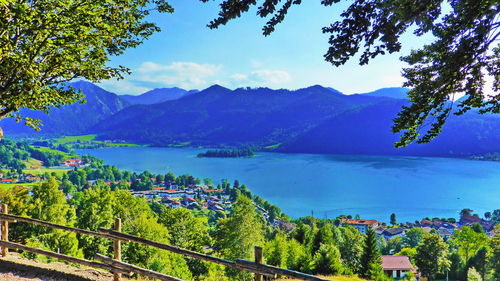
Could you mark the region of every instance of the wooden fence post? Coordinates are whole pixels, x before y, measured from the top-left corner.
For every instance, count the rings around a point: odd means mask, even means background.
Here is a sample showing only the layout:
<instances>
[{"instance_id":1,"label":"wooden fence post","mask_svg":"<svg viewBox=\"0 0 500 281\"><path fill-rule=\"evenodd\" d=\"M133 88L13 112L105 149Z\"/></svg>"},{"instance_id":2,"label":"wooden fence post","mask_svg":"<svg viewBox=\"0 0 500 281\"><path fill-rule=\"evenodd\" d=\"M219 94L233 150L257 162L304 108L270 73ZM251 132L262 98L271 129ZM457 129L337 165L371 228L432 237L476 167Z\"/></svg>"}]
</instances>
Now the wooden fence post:
<instances>
[{"instance_id":1,"label":"wooden fence post","mask_svg":"<svg viewBox=\"0 0 500 281\"><path fill-rule=\"evenodd\" d=\"M256 245L254 249L255 257L255 263L260 264L262 264L263 260L263 251L262 247L257 246ZM259 274L255 274L255 281L263 281L263 275Z\"/></svg>"},{"instance_id":2,"label":"wooden fence post","mask_svg":"<svg viewBox=\"0 0 500 281\"><path fill-rule=\"evenodd\" d=\"M1 224L1 237L2 241L6 241L8 242L9 229L8 222L7 220L3 220ZM6 204L2 204L2 213L4 214L8 214L8 205ZM2 257L6 257L8 253L8 248L6 247L2 247Z\"/></svg>"},{"instance_id":3,"label":"wooden fence post","mask_svg":"<svg viewBox=\"0 0 500 281\"><path fill-rule=\"evenodd\" d=\"M114 259L118 261L121 261L121 240L115 239L114 242ZM118 232L121 232L121 219L116 217L114 225L114 230ZM114 281L121 281L121 273L115 272L114 275Z\"/></svg>"}]
</instances>

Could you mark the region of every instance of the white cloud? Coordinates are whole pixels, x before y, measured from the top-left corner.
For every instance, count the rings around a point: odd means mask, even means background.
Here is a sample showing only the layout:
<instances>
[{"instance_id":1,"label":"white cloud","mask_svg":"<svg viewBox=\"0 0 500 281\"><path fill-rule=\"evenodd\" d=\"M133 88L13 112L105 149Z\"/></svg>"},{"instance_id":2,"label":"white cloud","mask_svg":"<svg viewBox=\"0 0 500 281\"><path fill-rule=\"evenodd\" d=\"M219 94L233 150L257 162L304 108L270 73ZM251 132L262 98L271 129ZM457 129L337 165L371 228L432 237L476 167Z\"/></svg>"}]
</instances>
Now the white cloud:
<instances>
[{"instance_id":1,"label":"white cloud","mask_svg":"<svg viewBox=\"0 0 500 281\"><path fill-rule=\"evenodd\" d=\"M248 75L238 73L233 75L230 77L234 80L239 81L243 81L248 79Z\"/></svg>"},{"instance_id":2,"label":"white cloud","mask_svg":"<svg viewBox=\"0 0 500 281\"><path fill-rule=\"evenodd\" d=\"M281 70L262 69L260 70L253 71L248 74L243 74L239 73L229 76L237 86L258 86L283 87L292 81L292 77L288 72Z\"/></svg>"},{"instance_id":3,"label":"white cloud","mask_svg":"<svg viewBox=\"0 0 500 281\"><path fill-rule=\"evenodd\" d=\"M202 88L210 85L212 81L206 81L210 78L216 75L221 71L222 67L221 65L207 64L200 64L192 62L174 62L168 65L162 65L152 62L144 62L138 69L136 73L137 80L145 82L157 83L166 86L176 86L187 89L198 88Z\"/></svg>"},{"instance_id":4,"label":"white cloud","mask_svg":"<svg viewBox=\"0 0 500 281\"><path fill-rule=\"evenodd\" d=\"M133 70L131 75L122 80L109 80L101 82L100 85L107 90L119 94L127 94L138 95L155 88L175 86L186 89L204 89L214 84L218 84L227 87L261 87L284 88L289 86L292 81L292 77L287 71L272 69L256 69L247 73L229 73L222 71L223 66L214 64L203 64L192 62L175 62L168 64L161 64L149 61L143 63L137 68Z\"/></svg>"}]
</instances>

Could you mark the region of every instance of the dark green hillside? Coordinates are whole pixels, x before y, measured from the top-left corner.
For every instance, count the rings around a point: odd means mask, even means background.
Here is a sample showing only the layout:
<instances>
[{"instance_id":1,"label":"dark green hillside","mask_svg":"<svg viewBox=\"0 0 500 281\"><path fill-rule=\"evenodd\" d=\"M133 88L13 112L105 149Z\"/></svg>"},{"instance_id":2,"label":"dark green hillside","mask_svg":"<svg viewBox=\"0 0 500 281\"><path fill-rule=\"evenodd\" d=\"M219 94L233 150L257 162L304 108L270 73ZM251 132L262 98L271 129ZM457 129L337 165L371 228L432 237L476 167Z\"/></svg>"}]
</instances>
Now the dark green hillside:
<instances>
[{"instance_id":1,"label":"dark green hillside","mask_svg":"<svg viewBox=\"0 0 500 281\"><path fill-rule=\"evenodd\" d=\"M199 92L196 90L192 90L188 91L180 88L175 87L173 88L162 88L154 89L140 95L120 95L120 97L132 105L135 104L141 104L145 105L161 103L166 101L179 99L187 95L193 94Z\"/></svg>"},{"instance_id":2,"label":"dark green hillside","mask_svg":"<svg viewBox=\"0 0 500 281\"><path fill-rule=\"evenodd\" d=\"M49 115L38 111L32 111L26 114L31 117L41 119L43 123L42 132L46 133L71 135L72 134L79 134L85 131L91 126L127 107L129 103L125 101L115 94L107 91L91 83L83 81L79 81L70 84L73 88L80 89L86 96L87 103L83 104L68 105L58 109L56 108L52 109ZM12 119L6 119L0 123L6 134L33 133L33 130L20 124L15 123Z\"/></svg>"},{"instance_id":3,"label":"dark green hillside","mask_svg":"<svg viewBox=\"0 0 500 281\"><path fill-rule=\"evenodd\" d=\"M194 145L215 145L222 144L235 145L250 144L265 145L282 141L296 135L300 134L324 120L352 108L382 101L383 98L357 96L351 97L338 94L320 86L315 86L295 91L281 90L272 90L267 88L230 90L219 86L213 86L197 94L188 96L180 99L150 106L133 106L122 111L94 127L94 131L102 133L108 138L116 138L159 145L189 141Z\"/></svg>"},{"instance_id":4,"label":"dark green hillside","mask_svg":"<svg viewBox=\"0 0 500 281\"><path fill-rule=\"evenodd\" d=\"M355 110L349 111L325 121L291 141L280 147L283 151L297 152L343 154L393 155L440 156L456 156L461 157L476 154L483 154L494 151L500 151L500 116L492 115L481 115L471 112L463 116L457 116L451 115L448 122L441 135L431 143L413 145L400 149L394 149L393 144L397 140L397 136L391 133L392 120L405 102L401 100L392 100Z\"/></svg>"}]
</instances>

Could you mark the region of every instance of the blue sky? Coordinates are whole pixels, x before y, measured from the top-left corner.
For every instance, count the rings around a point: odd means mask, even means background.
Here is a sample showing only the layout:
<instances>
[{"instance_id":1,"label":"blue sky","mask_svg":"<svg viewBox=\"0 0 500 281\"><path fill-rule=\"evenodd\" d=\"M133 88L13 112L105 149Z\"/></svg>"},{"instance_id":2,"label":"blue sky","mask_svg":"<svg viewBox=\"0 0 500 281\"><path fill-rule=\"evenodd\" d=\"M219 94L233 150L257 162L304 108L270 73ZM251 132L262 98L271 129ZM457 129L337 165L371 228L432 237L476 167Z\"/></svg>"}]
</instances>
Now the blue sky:
<instances>
[{"instance_id":1,"label":"blue sky","mask_svg":"<svg viewBox=\"0 0 500 281\"><path fill-rule=\"evenodd\" d=\"M404 45L401 53L383 56L373 60L369 65L359 66L356 57L342 67L335 67L323 60L323 55L328 47L327 36L321 33L321 28L335 21L346 5L340 4L333 7L320 6L319 1L306 1L300 6L292 7L286 19L271 36L266 37L262 35L261 29L265 21L255 15L256 8L217 30L211 30L205 25L218 14L218 6L215 2L203 3L197 0L169 0L176 11L172 14L153 15L149 18L161 27L162 31L154 35L138 48L127 50L124 55L112 58L111 64L128 66L134 73L119 81L113 80L100 82L101 87L119 94L139 94L154 88L175 86L187 89L204 89L216 83L232 89L245 86L295 89L317 84L334 88L348 94L366 92L385 87L401 86L403 81L400 74L404 63L400 62L399 57L422 45L425 39L414 37L411 33L404 37Z\"/></svg>"}]
</instances>

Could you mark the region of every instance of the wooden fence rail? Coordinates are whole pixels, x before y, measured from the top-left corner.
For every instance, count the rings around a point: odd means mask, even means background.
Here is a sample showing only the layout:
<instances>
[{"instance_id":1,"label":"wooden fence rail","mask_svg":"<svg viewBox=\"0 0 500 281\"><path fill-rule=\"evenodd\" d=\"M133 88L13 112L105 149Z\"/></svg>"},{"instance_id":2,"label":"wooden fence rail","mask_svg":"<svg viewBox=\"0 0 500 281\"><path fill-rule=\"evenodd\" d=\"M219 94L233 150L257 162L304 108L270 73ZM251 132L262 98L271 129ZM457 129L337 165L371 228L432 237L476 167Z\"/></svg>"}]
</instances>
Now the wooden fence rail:
<instances>
[{"instance_id":1,"label":"wooden fence rail","mask_svg":"<svg viewBox=\"0 0 500 281\"><path fill-rule=\"evenodd\" d=\"M121 261L121 242L134 242L183 255L183 256L202 260L249 272L255 274L255 281L262 281L262 276L275 277L279 275L307 281L328 281L328 280L300 272L290 270L268 265L262 263L262 248L255 246L255 261L251 261L240 259L232 261L200 253L161 243L121 232L121 220L116 218L113 230L100 228L98 232L60 225L39 220L18 216L8 214L8 207L4 203L0 214L1 228L1 234L0 247L2 247L2 256L7 256L7 249L15 249L43 255L69 262L84 265L95 268L107 270L113 272L113 281L120 281L122 273L128 275L132 273L167 281L183 281L183 280L126 263ZM20 222L38 225L72 232L85 235L89 235L109 239L113 241L113 249L114 253L113 258L98 254L93 258L101 263L68 256L40 249L30 247L8 241L8 234L9 222Z\"/></svg>"}]
</instances>

